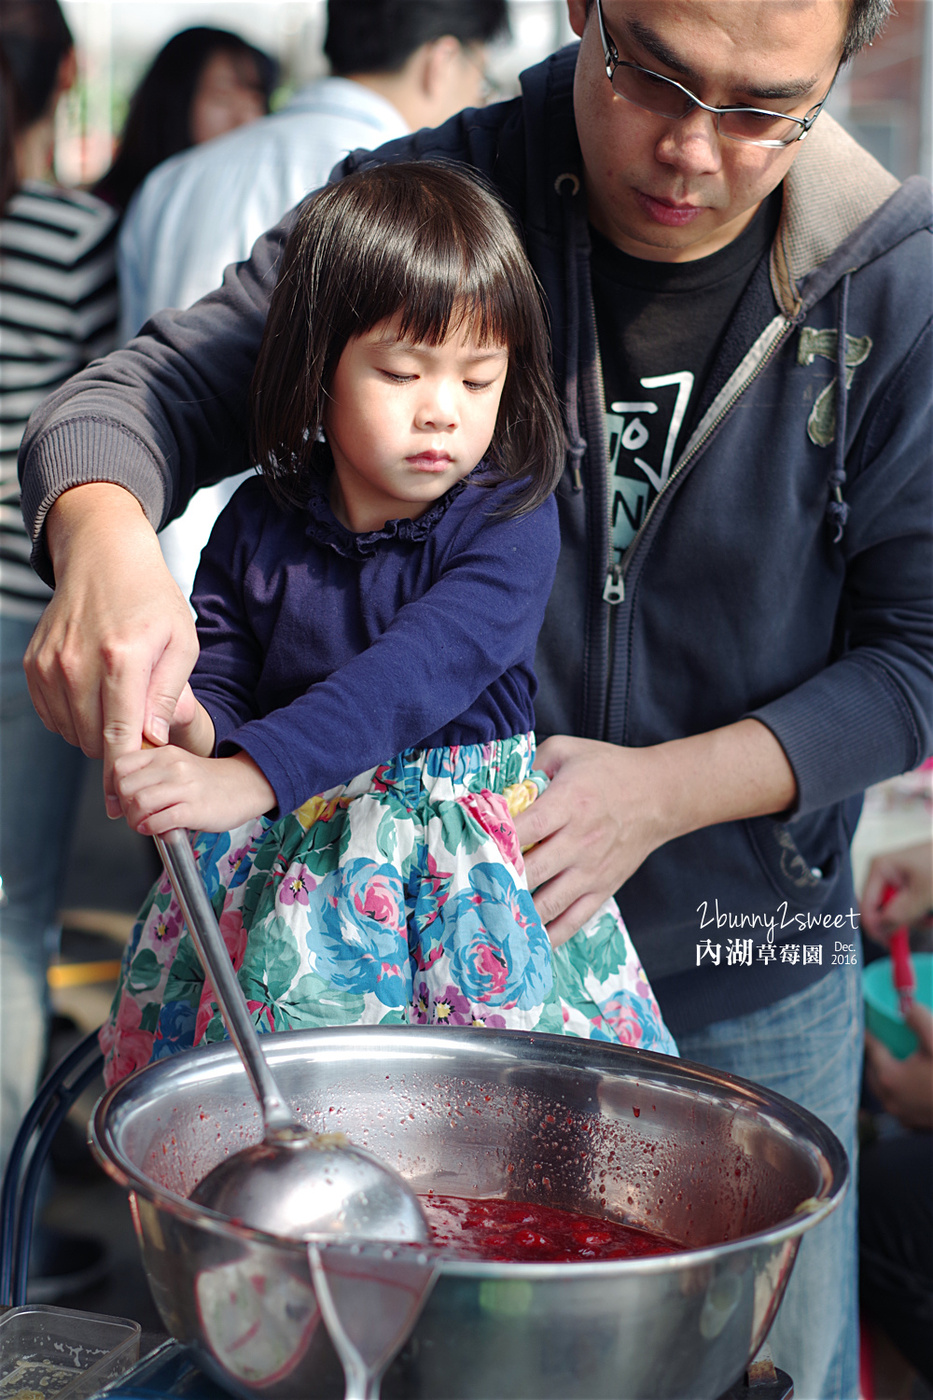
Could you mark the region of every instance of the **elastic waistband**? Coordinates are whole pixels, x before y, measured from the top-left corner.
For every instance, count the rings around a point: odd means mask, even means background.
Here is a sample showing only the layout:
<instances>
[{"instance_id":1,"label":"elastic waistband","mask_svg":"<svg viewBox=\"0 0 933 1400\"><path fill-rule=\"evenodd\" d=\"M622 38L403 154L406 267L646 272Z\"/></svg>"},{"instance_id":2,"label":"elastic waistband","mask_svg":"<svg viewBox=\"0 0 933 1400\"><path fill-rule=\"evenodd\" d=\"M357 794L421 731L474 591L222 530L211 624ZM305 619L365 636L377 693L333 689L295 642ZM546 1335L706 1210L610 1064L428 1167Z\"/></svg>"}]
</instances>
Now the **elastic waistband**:
<instances>
[{"instance_id":1,"label":"elastic waistband","mask_svg":"<svg viewBox=\"0 0 933 1400\"><path fill-rule=\"evenodd\" d=\"M394 791L407 803L414 805L426 794L435 800L454 799L467 793L488 790L500 793L509 785L523 782L529 775L535 756L535 737L529 732L483 743L435 748L406 750L387 763L359 775L342 789L334 789L330 796L356 797L366 792Z\"/></svg>"}]
</instances>

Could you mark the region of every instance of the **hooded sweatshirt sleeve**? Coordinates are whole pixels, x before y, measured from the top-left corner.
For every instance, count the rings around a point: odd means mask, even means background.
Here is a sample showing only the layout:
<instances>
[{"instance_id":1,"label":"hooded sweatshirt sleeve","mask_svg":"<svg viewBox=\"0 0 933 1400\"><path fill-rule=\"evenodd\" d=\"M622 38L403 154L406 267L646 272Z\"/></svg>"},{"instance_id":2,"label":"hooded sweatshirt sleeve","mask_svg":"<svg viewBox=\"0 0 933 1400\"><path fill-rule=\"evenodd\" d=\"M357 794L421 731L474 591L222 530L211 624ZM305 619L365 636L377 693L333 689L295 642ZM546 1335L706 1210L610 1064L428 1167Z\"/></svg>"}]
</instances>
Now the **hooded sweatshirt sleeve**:
<instances>
[{"instance_id":1,"label":"hooded sweatshirt sleeve","mask_svg":"<svg viewBox=\"0 0 933 1400\"><path fill-rule=\"evenodd\" d=\"M227 269L222 287L183 312L165 311L154 317L128 346L89 366L49 397L32 416L20 450L23 513L34 542L32 564L47 582L55 583L41 530L48 510L61 493L75 485L105 481L125 487L137 498L156 529L181 511L197 488L247 469L249 389L281 254L295 211L258 241L249 260Z\"/></svg>"},{"instance_id":2,"label":"hooded sweatshirt sleeve","mask_svg":"<svg viewBox=\"0 0 933 1400\"><path fill-rule=\"evenodd\" d=\"M933 332L929 319L914 343L909 346L848 455L845 494L849 512L839 547L845 567L843 598L838 624L839 644L843 654L805 682L750 713L775 733L793 767L799 788L794 816L812 812L885 778L917 767L933 748L933 432Z\"/></svg>"}]
</instances>

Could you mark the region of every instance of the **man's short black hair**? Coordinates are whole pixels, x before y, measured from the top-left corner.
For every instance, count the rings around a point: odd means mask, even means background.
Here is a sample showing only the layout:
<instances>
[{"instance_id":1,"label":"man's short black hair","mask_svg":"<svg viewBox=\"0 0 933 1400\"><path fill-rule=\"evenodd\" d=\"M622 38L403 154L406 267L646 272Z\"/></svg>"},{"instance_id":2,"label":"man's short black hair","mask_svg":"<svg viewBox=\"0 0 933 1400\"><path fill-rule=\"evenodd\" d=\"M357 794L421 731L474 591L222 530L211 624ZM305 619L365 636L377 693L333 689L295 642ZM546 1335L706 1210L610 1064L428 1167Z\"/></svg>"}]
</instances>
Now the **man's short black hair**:
<instances>
[{"instance_id":1,"label":"man's short black hair","mask_svg":"<svg viewBox=\"0 0 933 1400\"><path fill-rule=\"evenodd\" d=\"M507 0L329 0L327 35L323 49L336 75L395 72L402 68L413 53L424 44L449 34L463 44L486 43L508 33Z\"/></svg>"},{"instance_id":2,"label":"man's short black hair","mask_svg":"<svg viewBox=\"0 0 933 1400\"><path fill-rule=\"evenodd\" d=\"M881 34L888 19L894 11L893 0L849 0L850 6L842 56L842 62L848 61L865 46L871 43ZM587 0L587 15L592 8L594 0Z\"/></svg>"}]
</instances>

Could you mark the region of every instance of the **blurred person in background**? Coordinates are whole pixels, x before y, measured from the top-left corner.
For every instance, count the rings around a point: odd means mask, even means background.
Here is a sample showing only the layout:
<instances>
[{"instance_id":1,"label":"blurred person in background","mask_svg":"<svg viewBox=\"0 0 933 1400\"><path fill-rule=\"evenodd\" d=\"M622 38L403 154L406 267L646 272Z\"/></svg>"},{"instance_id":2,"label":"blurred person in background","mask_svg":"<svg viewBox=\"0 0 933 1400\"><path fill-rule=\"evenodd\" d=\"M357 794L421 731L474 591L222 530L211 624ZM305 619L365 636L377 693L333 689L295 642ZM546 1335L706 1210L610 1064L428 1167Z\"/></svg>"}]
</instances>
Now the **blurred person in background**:
<instances>
[{"instance_id":1,"label":"blurred person in background","mask_svg":"<svg viewBox=\"0 0 933 1400\"><path fill-rule=\"evenodd\" d=\"M933 1386L933 1013L915 1000L905 1012L905 1020L917 1037L917 1049L904 1059L895 1058L880 1040L866 1031L866 1084L886 1115L879 1122L878 1138L861 1149L859 1172L860 1299L863 1317L878 1325L910 1365ZM861 901L862 930L884 947L897 927L919 925L933 914L933 841L927 841L873 859Z\"/></svg>"},{"instance_id":2,"label":"blurred person in background","mask_svg":"<svg viewBox=\"0 0 933 1400\"><path fill-rule=\"evenodd\" d=\"M125 210L133 195L154 168L172 156L227 133L268 114L270 99L278 78L278 66L274 59L232 32L212 27L192 27L173 36L156 56L132 98L118 152L110 168L94 188L94 193L120 210Z\"/></svg>"},{"instance_id":3,"label":"blurred person in background","mask_svg":"<svg viewBox=\"0 0 933 1400\"><path fill-rule=\"evenodd\" d=\"M329 0L325 52L333 75L305 85L279 113L204 148L190 150L165 163L147 179L128 212L120 237L121 341L129 340L152 314L165 307L186 307L219 284L225 267L247 257L254 241L307 193L325 183L333 166L355 148L370 149L420 128L437 126L463 108L480 105L484 96L487 45L508 32L507 0ZM188 511L161 533L163 554L184 595L189 597L200 553L216 516L242 478L200 491Z\"/></svg>"},{"instance_id":4,"label":"blurred person in background","mask_svg":"<svg viewBox=\"0 0 933 1400\"><path fill-rule=\"evenodd\" d=\"M114 348L116 332L115 211L89 194L62 189L50 183L56 103L75 80L76 66L72 37L56 0L0 0L0 426L0 834L0 1170L4 1167L20 1121L35 1093L46 1049L48 959L57 946L56 919L67 848L85 763L83 754L43 727L30 700L21 663L29 640L50 593L29 567L29 544L20 513L15 457L29 414L48 392L84 365Z\"/></svg>"}]
</instances>

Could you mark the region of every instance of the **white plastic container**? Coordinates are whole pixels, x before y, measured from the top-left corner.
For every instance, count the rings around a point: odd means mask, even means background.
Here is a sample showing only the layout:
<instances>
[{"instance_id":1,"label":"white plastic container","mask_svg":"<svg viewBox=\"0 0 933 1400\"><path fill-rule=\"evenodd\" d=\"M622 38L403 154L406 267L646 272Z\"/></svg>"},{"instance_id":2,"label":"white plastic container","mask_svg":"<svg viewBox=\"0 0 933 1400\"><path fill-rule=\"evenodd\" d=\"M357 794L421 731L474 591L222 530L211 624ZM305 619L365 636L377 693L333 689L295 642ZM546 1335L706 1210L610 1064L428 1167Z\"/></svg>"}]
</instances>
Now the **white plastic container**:
<instances>
[{"instance_id":1,"label":"white plastic container","mask_svg":"<svg viewBox=\"0 0 933 1400\"><path fill-rule=\"evenodd\" d=\"M0 1317L0 1400L86 1400L135 1364L139 1355L140 1325L131 1320L48 1306L28 1305L11 1309Z\"/></svg>"}]
</instances>

